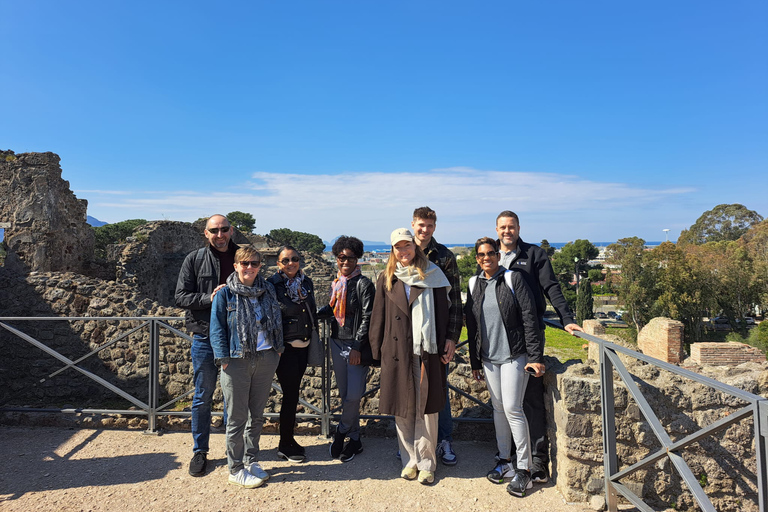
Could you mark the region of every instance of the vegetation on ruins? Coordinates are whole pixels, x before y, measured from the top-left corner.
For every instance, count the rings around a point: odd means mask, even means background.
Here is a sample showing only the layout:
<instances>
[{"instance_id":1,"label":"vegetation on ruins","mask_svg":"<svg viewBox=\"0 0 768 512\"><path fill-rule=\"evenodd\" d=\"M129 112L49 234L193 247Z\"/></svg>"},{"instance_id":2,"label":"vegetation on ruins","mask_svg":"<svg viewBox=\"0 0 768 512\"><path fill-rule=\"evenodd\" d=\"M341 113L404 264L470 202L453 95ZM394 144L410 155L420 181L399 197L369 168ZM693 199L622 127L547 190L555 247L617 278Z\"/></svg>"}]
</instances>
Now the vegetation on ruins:
<instances>
[{"instance_id":1,"label":"vegetation on ruins","mask_svg":"<svg viewBox=\"0 0 768 512\"><path fill-rule=\"evenodd\" d=\"M299 231L294 231L287 228L280 228L278 229L273 229L269 232L268 236L282 245L291 245L300 251L305 251L318 254L322 254L325 248L325 244L319 236Z\"/></svg>"},{"instance_id":2,"label":"vegetation on ruins","mask_svg":"<svg viewBox=\"0 0 768 512\"><path fill-rule=\"evenodd\" d=\"M102 259L106 258L106 251L108 246L112 244L116 244L124 242L126 238L132 235L135 229L147 223L145 219L132 219L111 224L107 224L97 227L92 227L95 237L94 253L96 257Z\"/></svg>"}]
</instances>

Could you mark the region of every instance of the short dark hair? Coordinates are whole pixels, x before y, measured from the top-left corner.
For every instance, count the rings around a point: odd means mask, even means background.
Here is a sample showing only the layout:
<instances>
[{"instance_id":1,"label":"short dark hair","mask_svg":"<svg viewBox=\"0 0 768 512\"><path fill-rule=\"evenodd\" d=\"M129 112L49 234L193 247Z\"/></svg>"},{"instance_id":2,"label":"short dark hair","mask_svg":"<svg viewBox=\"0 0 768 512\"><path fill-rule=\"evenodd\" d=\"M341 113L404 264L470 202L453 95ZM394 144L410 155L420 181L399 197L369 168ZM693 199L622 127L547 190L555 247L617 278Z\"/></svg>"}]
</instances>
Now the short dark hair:
<instances>
[{"instance_id":1,"label":"short dark hair","mask_svg":"<svg viewBox=\"0 0 768 512\"><path fill-rule=\"evenodd\" d=\"M419 219L432 220L437 221L436 212L428 206L424 206L415 209L413 213L413 219Z\"/></svg>"},{"instance_id":2,"label":"short dark hair","mask_svg":"<svg viewBox=\"0 0 768 512\"><path fill-rule=\"evenodd\" d=\"M278 259L280 255L285 251L292 251L296 252L299 256L301 256L298 250L294 247L290 245L284 245L279 248L277 255Z\"/></svg>"},{"instance_id":3,"label":"short dark hair","mask_svg":"<svg viewBox=\"0 0 768 512\"><path fill-rule=\"evenodd\" d=\"M520 223L519 218L517 214L509 210L504 210L506 211L503 211L498 215L496 219L496 223L498 224L498 220L503 217L512 218L516 220L519 225Z\"/></svg>"},{"instance_id":4,"label":"short dark hair","mask_svg":"<svg viewBox=\"0 0 768 512\"><path fill-rule=\"evenodd\" d=\"M332 247L332 252L335 257L337 257L346 249L351 250L356 257L359 258L363 256L364 250L364 245L362 241L357 238L344 235L341 235L334 243Z\"/></svg>"},{"instance_id":5,"label":"short dark hair","mask_svg":"<svg viewBox=\"0 0 768 512\"><path fill-rule=\"evenodd\" d=\"M487 244L492 246L494 250L498 252L498 246L496 240L492 238L488 237L482 237L477 240L475 244L475 252L477 252L480 246L484 244Z\"/></svg>"}]
</instances>

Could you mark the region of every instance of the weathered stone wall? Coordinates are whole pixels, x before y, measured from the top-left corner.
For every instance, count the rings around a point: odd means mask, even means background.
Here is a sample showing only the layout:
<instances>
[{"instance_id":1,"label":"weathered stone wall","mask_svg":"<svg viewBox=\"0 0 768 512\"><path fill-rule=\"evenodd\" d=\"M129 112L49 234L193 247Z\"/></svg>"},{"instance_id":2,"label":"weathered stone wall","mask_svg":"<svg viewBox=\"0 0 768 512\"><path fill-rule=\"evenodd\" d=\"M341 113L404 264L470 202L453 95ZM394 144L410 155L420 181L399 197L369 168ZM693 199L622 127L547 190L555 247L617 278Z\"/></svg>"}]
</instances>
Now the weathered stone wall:
<instances>
[{"instance_id":1,"label":"weathered stone wall","mask_svg":"<svg viewBox=\"0 0 768 512\"><path fill-rule=\"evenodd\" d=\"M651 320L638 334L637 340L640 350L645 354L663 361L678 364L684 360L685 356L683 345L683 332L684 326L681 322L666 318L659 317Z\"/></svg>"},{"instance_id":2,"label":"weathered stone wall","mask_svg":"<svg viewBox=\"0 0 768 512\"><path fill-rule=\"evenodd\" d=\"M69 189L69 183L61 178L61 169L58 155L51 153L28 153L16 155L11 151L0 151L0 221L10 225L5 229L4 240L9 251L4 266L21 271L70 271L87 274L93 254L94 235L86 220L87 201L77 199Z\"/></svg>"},{"instance_id":3,"label":"weathered stone wall","mask_svg":"<svg viewBox=\"0 0 768 512\"><path fill-rule=\"evenodd\" d=\"M734 342L720 343L722 342L698 342L691 345L691 359L695 364L703 366L735 366L747 362L756 362L758 363L766 361L766 355L759 349L742 343Z\"/></svg>"},{"instance_id":4,"label":"weathered stone wall","mask_svg":"<svg viewBox=\"0 0 768 512\"><path fill-rule=\"evenodd\" d=\"M602 425L598 366L593 360L587 363L555 368L548 377L555 400L550 434L555 443L555 461L554 470L557 486L568 501L587 501L593 496L603 494ZM706 439L683 451L684 457L714 503L717 511L757 511L756 466L753 439L754 432L752 422L746 420L720 434ZM678 439L742 408L745 404L710 388L684 379L646 364L635 361L628 364L628 369L672 439ZM614 376L617 449L620 469L629 466L648 454L659 449L660 445L625 386ZM622 482L654 507L692 508L692 497L667 458L650 468L627 478ZM747 363L734 368L693 368L700 373L758 395L768 396L768 364Z\"/></svg>"}]
</instances>

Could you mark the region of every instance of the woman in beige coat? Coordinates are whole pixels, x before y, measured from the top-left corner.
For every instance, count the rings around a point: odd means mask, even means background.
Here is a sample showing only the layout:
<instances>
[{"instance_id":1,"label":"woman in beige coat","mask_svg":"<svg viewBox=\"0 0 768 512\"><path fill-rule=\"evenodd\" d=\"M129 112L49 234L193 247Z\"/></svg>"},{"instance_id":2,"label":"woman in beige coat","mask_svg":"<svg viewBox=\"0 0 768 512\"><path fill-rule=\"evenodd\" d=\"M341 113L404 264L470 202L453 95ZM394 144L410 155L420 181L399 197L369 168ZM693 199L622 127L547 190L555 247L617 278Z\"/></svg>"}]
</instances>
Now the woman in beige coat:
<instances>
[{"instance_id":1,"label":"woman in beige coat","mask_svg":"<svg viewBox=\"0 0 768 512\"><path fill-rule=\"evenodd\" d=\"M381 386L379 407L381 414L394 414L403 469L400 477L411 480L417 477L420 483L429 484L433 483L436 464L437 417L445 402L446 390L445 365L449 361L444 349L448 320L450 283L440 269L428 260L420 248L414 243L412 234L404 227L391 233L392 248L386 269L378 279L369 336L374 359L381 359Z\"/></svg>"}]
</instances>

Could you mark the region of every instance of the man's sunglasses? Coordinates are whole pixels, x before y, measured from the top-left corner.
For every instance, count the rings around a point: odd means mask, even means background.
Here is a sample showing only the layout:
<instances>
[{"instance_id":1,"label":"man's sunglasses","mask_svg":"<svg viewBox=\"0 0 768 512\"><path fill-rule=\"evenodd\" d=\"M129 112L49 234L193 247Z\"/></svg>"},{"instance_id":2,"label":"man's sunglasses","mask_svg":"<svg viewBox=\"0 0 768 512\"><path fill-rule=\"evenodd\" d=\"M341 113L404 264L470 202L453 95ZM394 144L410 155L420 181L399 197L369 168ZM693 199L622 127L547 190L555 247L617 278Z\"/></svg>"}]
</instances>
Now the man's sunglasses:
<instances>
[{"instance_id":1,"label":"man's sunglasses","mask_svg":"<svg viewBox=\"0 0 768 512\"><path fill-rule=\"evenodd\" d=\"M286 265L292 262L295 263L300 261L300 257L294 256L289 259L290 258L284 258L278 261L283 265Z\"/></svg>"},{"instance_id":2,"label":"man's sunglasses","mask_svg":"<svg viewBox=\"0 0 768 512\"><path fill-rule=\"evenodd\" d=\"M243 267L247 267L256 268L260 265L260 261L240 261L239 264Z\"/></svg>"},{"instance_id":3,"label":"man's sunglasses","mask_svg":"<svg viewBox=\"0 0 768 512\"><path fill-rule=\"evenodd\" d=\"M230 226L223 226L225 227L217 228L206 228L206 230L212 234L217 235L218 235L221 230L221 233L225 233L229 232L230 228Z\"/></svg>"}]
</instances>

